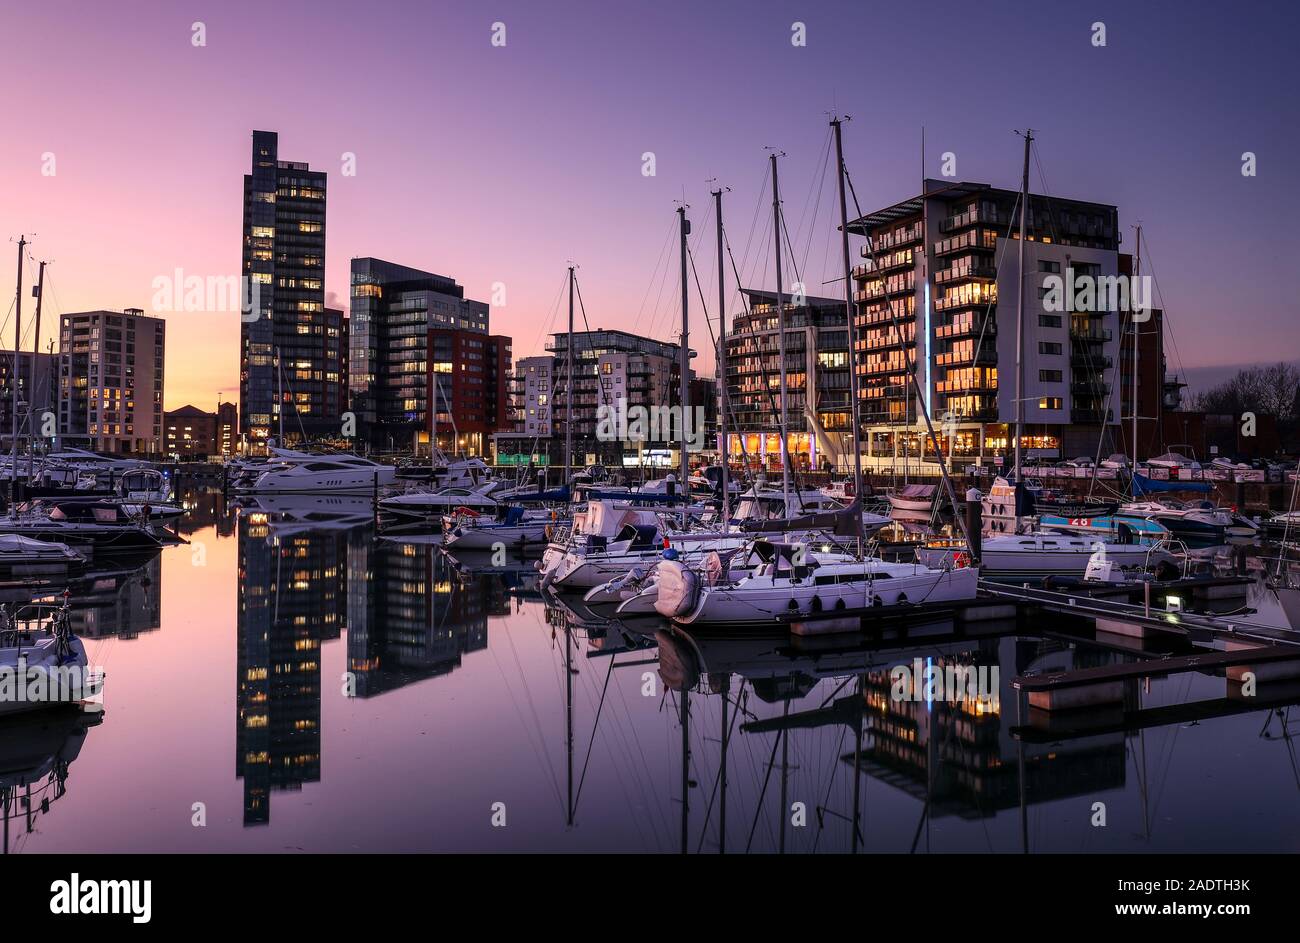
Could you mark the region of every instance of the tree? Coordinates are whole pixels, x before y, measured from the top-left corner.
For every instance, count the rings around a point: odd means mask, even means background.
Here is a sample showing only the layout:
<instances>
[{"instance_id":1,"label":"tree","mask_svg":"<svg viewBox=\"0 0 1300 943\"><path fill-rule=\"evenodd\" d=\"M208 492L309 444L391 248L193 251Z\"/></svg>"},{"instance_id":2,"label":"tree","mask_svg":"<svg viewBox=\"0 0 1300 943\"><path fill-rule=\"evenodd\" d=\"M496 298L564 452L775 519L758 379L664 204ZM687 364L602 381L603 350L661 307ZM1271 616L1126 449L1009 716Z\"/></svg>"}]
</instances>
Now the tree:
<instances>
[{"instance_id":1,"label":"tree","mask_svg":"<svg viewBox=\"0 0 1300 943\"><path fill-rule=\"evenodd\" d=\"M1290 363L1280 362L1270 366L1243 369L1230 379L1198 395L1195 400L1197 409L1206 413L1240 415L1245 412L1271 416L1281 425L1300 419L1300 366Z\"/></svg>"}]
</instances>

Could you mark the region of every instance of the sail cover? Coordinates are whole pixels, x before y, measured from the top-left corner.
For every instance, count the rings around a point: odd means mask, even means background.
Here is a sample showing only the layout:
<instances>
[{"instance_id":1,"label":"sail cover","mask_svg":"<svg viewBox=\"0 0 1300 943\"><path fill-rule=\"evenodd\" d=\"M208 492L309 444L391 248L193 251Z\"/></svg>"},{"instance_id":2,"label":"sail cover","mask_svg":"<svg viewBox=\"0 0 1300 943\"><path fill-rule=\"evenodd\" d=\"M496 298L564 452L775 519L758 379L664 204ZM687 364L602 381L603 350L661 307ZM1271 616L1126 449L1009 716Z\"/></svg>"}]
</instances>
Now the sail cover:
<instances>
[{"instance_id":1,"label":"sail cover","mask_svg":"<svg viewBox=\"0 0 1300 943\"><path fill-rule=\"evenodd\" d=\"M819 512L792 518L769 520L743 520L740 526L742 531L752 533L766 533L802 530L827 530L840 537L864 537L861 500L855 500L849 507L838 510Z\"/></svg>"}]
</instances>

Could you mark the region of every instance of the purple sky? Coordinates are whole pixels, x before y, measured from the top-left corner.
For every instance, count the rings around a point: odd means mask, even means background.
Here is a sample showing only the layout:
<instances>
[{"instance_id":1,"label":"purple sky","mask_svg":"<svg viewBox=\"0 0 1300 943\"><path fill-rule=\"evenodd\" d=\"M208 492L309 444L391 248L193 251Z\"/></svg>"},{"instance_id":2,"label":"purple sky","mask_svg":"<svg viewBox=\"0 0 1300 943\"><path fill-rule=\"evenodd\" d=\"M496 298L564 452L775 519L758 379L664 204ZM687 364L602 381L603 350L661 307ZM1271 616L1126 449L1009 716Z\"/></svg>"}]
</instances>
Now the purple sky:
<instances>
[{"instance_id":1,"label":"purple sky","mask_svg":"<svg viewBox=\"0 0 1300 943\"><path fill-rule=\"evenodd\" d=\"M882 4L809 2L606 4L195 3L65 3L49 0L0 13L0 56L6 64L9 132L0 137L0 233L36 233L31 257L51 259L44 336L59 311L151 305L153 279L181 267L188 276L238 273L242 183L254 127L279 131L282 157L329 171L327 286L346 305L349 258L369 254L455 277L475 299L489 300L494 281L506 284L506 305L492 310L492 330L514 336L516 357L540 351L543 334L562 325L556 305L567 259L576 259L591 327L619 327L668 338L678 317L675 258L660 264L678 198L691 203L703 292L716 316L709 177L728 185L727 220L736 260L752 283L771 281L770 244L763 239L765 145L779 146L786 216L807 290L835 294L837 270L832 173L824 173L827 111L847 111L846 156L865 211L918 191L920 126L926 125L928 175L938 177L940 154L955 152L958 178L1016 187L1021 144L1012 128L1034 126L1048 193L1117 204L1127 239L1139 219L1173 330L1171 367L1300 358L1294 273L1300 204L1290 162L1300 150L1294 95L1300 81L1294 44L1300 17L1291 7L1250 3L1111 4L970 3ZM238 389L237 315L169 313L166 404L210 407ZM1242 152L1257 154L1258 177L1241 176ZM339 174L344 151L357 154L357 176ZM506 47L490 45L492 22L506 23ZM793 22L807 24L807 47L791 45ZM1106 23L1107 47L1089 42L1095 21ZM696 316L692 345L707 350L707 331ZM206 23L206 47L191 45L193 22ZM641 175L645 151L656 153L656 176ZM41 175L44 153L55 154L56 175ZM0 283L12 283L13 246ZM5 317L3 345L12 344L12 319Z\"/></svg>"}]
</instances>

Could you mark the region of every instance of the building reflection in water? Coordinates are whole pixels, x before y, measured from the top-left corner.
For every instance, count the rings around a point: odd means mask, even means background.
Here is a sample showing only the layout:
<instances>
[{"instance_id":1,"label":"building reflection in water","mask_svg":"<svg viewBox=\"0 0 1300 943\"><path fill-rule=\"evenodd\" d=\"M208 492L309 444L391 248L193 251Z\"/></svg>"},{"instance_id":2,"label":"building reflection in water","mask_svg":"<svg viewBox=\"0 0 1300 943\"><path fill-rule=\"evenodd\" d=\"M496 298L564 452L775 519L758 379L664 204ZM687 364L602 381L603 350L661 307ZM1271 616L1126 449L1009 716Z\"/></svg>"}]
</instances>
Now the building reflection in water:
<instances>
[{"instance_id":1,"label":"building reflection in water","mask_svg":"<svg viewBox=\"0 0 1300 943\"><path fill-rule=\"evenodd\" d=\"M785 794L793 771L834 781L834 769L815 771L788 758L811 749L818 729L843 729L848 748L837 751L831 764L850 771L851 795L843 808L818 809L827 821L844 820L851 850L863 848L861 785L869 777L917 800L918 816L912 848L927 847L931 821L948 816L977 821L1020 806L1022 813L1022 843L1029 844L1024 809L1031 805L1125 787L1126 731L1117 728L1055 742L1036 743L1017 736L1019 695L1010 685L1015 676L1036 672L1072 670L1110 663L1120 657L1111 652L1006 634L1011 627L986 626L983 639L953 632L950 622L927 626L909 626L910 643L905 639L870 641L782 638L716 638L675 630L657 631L660 676L680 700L674 714L680 728L688 723L694 701L720 699L722 726L715 734L719 765L725 767L732 735L727 708L743 710L745 686L759 702L780 707L782 713L749 719L738 725L741 733L765 738L756 752L770 759L758 773L764 783L762 806ZM947 666L997 668L997 685L978 698L894 698L893 667L913 667L914 661L941 674ZM698 850L686 836L705 826L726 851L726 827L717 823L719 805L725 820L727 775L717 777L722 794L707 804L713 822L700 822L700 809L679 800L691 792L684 784L675 799L681 815L683 848ZM785 850L788 824L783 801L774 807L777 850ZM683 737L684 758L693 767L706 759L687 748ZM1128 702L1137 701L1136 685L1129 686ZM824 682L839 682L828 697Z\"/></svg>"},{"instance_id":2,"label":"building reflection in water","mask_svg":"<svg viewBox=\"0 0 1300 943\"><path fill-rule=\"evenodd\" d=\"M355 695L365 699L431 677L447 674L459 668L465 654L488 649L487 616L509 612L502 580L491 576L474 577L463 574L436 546L425 543L373 540L369 531L354 530L348 548L349 615L348 624L348 667L355 677Z\"/></svg>"},{"instance_id":3,"label":"building reflection in water","mask_svg":"<svg viewBox=\"0 0 1300 943\"><path fill-rule=\"evenodd\" d=\"M68 587L71 625L75 633L85 638L97 639L112 636L129 639L161 628L161 555L156 553L147 562L141 563L137 560L116 560L107 556L93 563L85 578L76 581Z\"/></svg>"},{"instance_id":4,"label":"building reflection in water","mask_svg":"<svg viewBox=\"0 0 1300 943\"><path fill-rule=\"evenodd\" d=\"M299 531L277 536L265 513L240 513L237 526L240 591L237 618L237 694L236 773L244 782L244 825L269 823L271 790L299 790L303 784L321 779L321 642L338 638L344 625L347 601L347 535L332 531Z\"/></svg>"}]
</instances>

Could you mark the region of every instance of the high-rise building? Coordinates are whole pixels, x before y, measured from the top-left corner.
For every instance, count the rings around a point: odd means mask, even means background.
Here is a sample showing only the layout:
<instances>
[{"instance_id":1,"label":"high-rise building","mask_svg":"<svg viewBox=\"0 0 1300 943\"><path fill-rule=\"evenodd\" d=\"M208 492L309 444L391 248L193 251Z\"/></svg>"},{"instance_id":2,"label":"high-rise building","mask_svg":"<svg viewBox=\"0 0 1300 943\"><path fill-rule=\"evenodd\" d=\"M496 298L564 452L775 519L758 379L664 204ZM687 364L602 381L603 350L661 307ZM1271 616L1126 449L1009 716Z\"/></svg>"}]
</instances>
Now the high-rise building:
<instances>
[{"instance_id":1,"label":"high-rise building","mask_svg":"<svg viewBox=\"0 0 1300 943\"><path fill-rule=\"evenodd\" d=\"M785 295L785 349L786 415L788 454L796 471L840 465L846 452L851 456L850 371L847 320L844 300L804 296L796 305L790 295ZM780 470L781 377L780 335L775 291L744 290L749 303L745 312L735 318L726 338L726 381L728 385L728 453L730 462Z\"/></svg>"},{"instance_id":2,"label":"high-rise building","mask_svg":"<svg viewBox=\"0 0 1300 943\"><path fill-rule=\"evenodd\" d=\"M144 315L142 309L126 309L122 313L104 310L68 314L61 316L60 341L58 423L59 435L70 445L85 445L100 451L146 455L162 451L163 391L165 348L165 321Z\"/></svg>"},{"instance_id":3,"label":"high-rise building","mask_svg":"<svg viewBox=\"0 0 1300 943\"><path fill-rule=\"evenodd\" d=\"M483 455L487 436L511 426L507 383L511 360L511 338L488 334L489 305L465 298L464 289L451 278L374 258L352 259L348 365L352 410L357 416L360 434L380 449L426 448L436 413L429 405L436 400L437 445L445 451Z\"/></svg>"},{"instance_id":4,"label":"high-rise building","mask_svg":"<svg viewBox=\"0 0 1300 943\"><path fill-rule=\"evenodd\" d=\"M1100 435L1113 433L1119 411L1111 405L1120 322L1120 312L1057 306L1048 278L1114 279L1118 274L1119 222L1115 206L1030 194L1024 274L1019 271L1019 193L982 184L927 180L921 194L849 222L850 232L871 237L875 251L875 266L868 260L854 268L857 348L852 355L858 377L864 461L869 465L887 465L904 456L933 455L906 371L911 362L927 407L949 456L994 460L1008 457L1017 408L1017 312L1021 282L1025 287L1022 365L1023 446L1027 456L1058 457L1095 453ZM891 322L890 300L899 326Z\"/></svg>"},{"instance_id":5,"label":"high-rise building","mask_svg":"<svg viewBox=\"0 0 1300 943\"><path fill-rule=\"evenodd\" d=\"M254 131L251 173L244 175L242 271L257 299L256 309L244 315L241 326L240 424L251 448L257 450L282 431L286 442L321 436L339 436L346 399L344 326L341 311L326 311L324 285L326 238L326 172L310 170L306 163L279 160L276 132Z\"/></svg>"}]
</instances>

